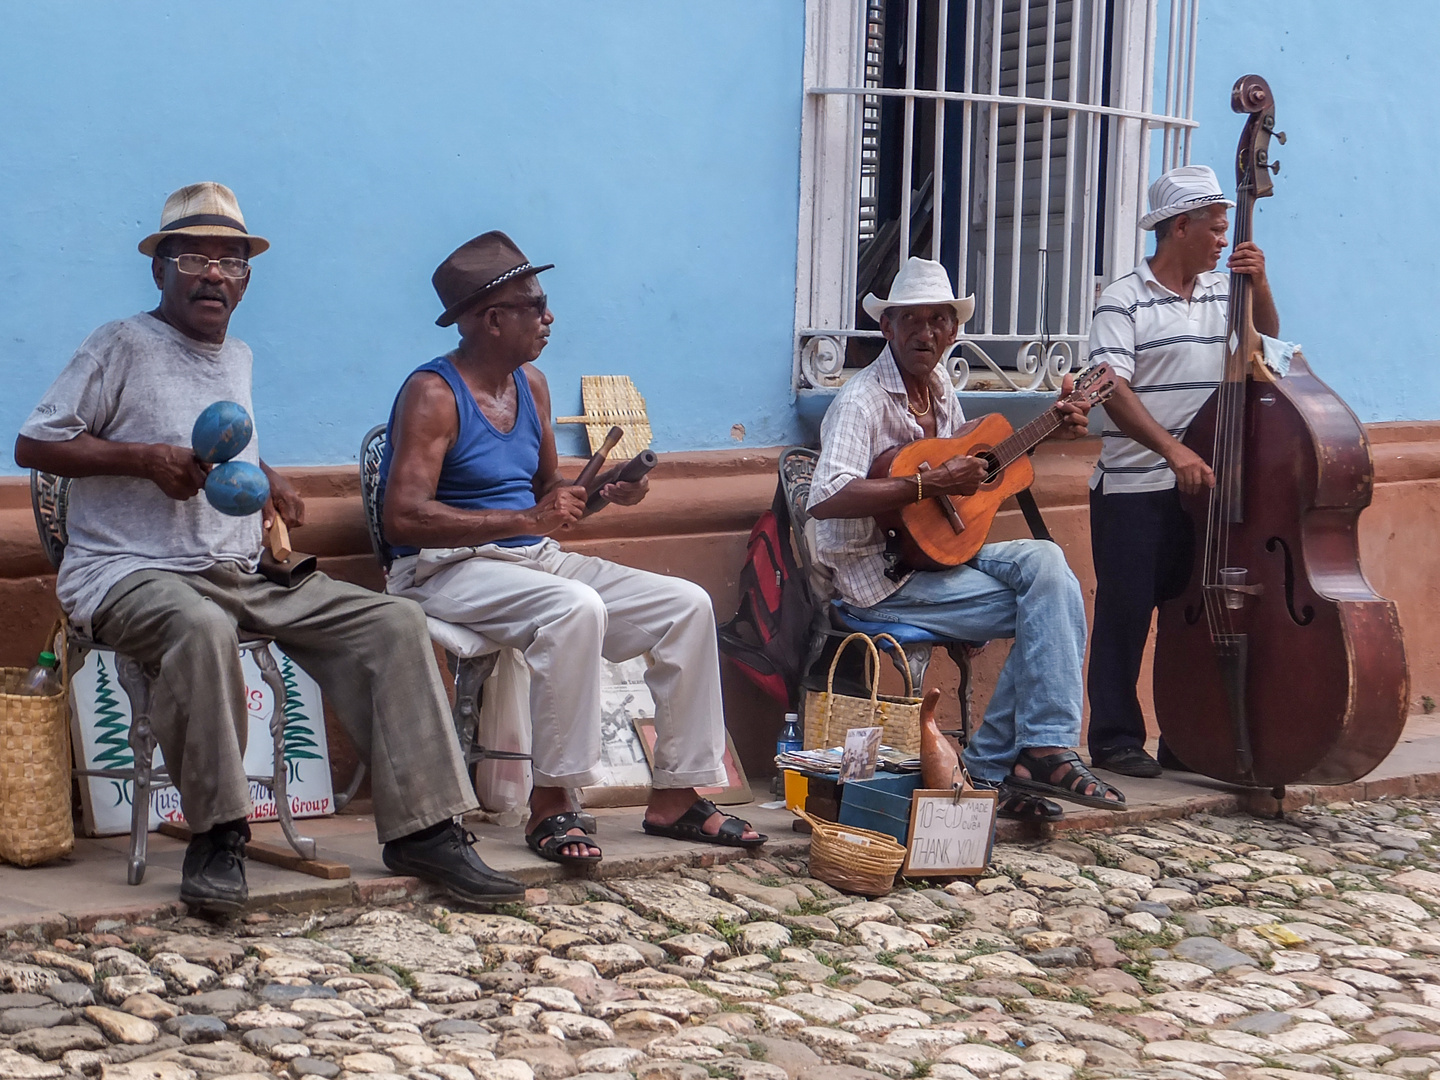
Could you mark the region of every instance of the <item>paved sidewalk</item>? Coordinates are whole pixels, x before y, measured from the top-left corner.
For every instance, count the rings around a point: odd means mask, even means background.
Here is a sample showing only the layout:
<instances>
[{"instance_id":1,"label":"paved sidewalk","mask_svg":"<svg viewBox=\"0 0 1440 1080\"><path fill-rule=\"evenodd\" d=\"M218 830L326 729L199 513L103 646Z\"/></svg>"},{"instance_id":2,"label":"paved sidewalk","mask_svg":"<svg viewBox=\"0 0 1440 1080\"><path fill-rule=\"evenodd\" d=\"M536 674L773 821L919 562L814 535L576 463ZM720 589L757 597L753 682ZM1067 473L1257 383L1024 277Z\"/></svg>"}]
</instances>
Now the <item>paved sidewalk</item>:
<instances>
[{"instance_id":1,"label":"paved sidewalk","mask_svg":"<svg viewBox=\"0 0 1440 1080\"><path fill-rule=\"evenodd\" d=\"M306 913L258 912L224 922L174 916L89 930L48 926L0 941L0 1080L938 1080L1440 1080L1440 798L1404 797L1301 808L1276 818L1203 814L1024 844L998 843L986 875L936 888L922 881L867 902L810 877L806 859L780 856L550 885L500 914L474 914L407 898L385 908L359 902Z\"/></svg>"},{"instance_id":2,"label":"paved sidewalk","mask_svg":"<svg viewBox=\"0 0 1440 1080\"><path fill-rule=\"evenodd\" d=\"M170 909L182 914L177 898L184 843L153 833L145 882L133 888L124 882L128 837L78 839L73 855L53 865L26 870L0 864L0 927L43 920L90 927L97 919L134 921ZM427 892L415 879L394 877L382 863L371 817L357 803L358 812L300 822L302 832L317 839L320 858L349 864L350 879L326 880L250 860L248 870L253 906L299 910L357 902L387 902ZM1062 822L1046 828L1002 821L996 839L1010 842L1086 830L1126 828L1149 820L1183 818L1197 813L1274 815L1278 807L1268 793L1242 791L1196 775L1173 773L1153 781L1103 774L1127 794L1129 809L1121 814L1073 807ZM1286 808L1353 800L1440 794L1440 716L1414 716L1395 751L1370 776L1354 784L1328 788L1296 787L1287 792ZM646 836L640 829L641 808L595 809L606 857L595 875L601 878L634 877L682 866L711 866L745 856L737 849L672 841ZM489 864L538 888L576 875L541 859L525 848L520 828L468 822L480 841L478 849ZM771 838L762 852L777 857L805 854L809 838L793 830L789 812L750 806L724 808L747 819ZM256 826L255 838L285 848L278 824Z\"/></svg>"}]
</instances>

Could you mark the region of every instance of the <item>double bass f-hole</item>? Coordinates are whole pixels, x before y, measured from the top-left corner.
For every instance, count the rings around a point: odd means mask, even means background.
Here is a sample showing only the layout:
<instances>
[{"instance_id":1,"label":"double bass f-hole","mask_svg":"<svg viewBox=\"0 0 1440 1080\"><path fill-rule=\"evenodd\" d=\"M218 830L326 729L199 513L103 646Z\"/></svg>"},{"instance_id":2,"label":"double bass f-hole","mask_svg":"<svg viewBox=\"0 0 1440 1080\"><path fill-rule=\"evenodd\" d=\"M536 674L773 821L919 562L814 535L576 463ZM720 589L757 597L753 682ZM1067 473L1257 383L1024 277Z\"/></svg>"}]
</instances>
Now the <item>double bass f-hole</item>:
<instances>
[{"instance_id":1,"label":"double bass f-hole","mask_svg":"<svg viewBox=\"0 0 1440 1080\"><path fill-rule=\"evenodd\" d=\"M1299 626L1308 626L1314 620L1314 608L1306 604L1297 612L1295 604L1295 578L1293 558L1290 548L1286 541L1280 536L1272 536L1265 544L1266 550L1273 553L1278 550L1283 553L1284 565L1284 587L1287 611L1291 619Z\"/></svg>"}]
</instances>

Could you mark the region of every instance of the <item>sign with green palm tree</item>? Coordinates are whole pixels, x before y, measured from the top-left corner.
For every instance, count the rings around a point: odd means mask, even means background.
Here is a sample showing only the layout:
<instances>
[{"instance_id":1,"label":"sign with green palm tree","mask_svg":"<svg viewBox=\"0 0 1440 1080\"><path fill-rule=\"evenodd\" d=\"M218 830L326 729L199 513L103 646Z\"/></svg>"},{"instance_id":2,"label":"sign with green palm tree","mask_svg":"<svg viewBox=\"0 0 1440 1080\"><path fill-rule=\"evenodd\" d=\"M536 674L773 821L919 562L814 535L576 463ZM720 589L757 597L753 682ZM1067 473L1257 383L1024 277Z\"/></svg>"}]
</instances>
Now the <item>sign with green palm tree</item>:
<instances>
[{"instance_id":1,"label":"sign with green palm tree","mask_svg":"<svg viewBox=\"0 0 1440 1080\"><path fill-rule=\"evenodd\" d=\"M325 755L315 752L324 744L323 716L317 717L319 729L317 741L316 724L307 712L305 697L301 692L298 670L291 659L282 653L279 664L287 695L285 707L286 723L284 732L283 755L288 768L287 785L294 788L300 781L300 762L308 760L325 761Z\"/></svg>"}]
</instances>

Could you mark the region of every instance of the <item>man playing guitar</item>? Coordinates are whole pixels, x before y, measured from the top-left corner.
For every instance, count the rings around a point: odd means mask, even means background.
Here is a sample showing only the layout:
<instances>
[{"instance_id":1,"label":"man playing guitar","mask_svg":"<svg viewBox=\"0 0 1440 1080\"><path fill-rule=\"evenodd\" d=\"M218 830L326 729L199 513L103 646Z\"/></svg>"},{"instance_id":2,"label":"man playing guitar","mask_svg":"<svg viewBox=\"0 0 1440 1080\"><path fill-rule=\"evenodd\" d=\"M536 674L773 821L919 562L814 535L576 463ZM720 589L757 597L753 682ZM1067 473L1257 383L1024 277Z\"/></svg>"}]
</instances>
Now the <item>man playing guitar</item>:
<instances>
[{"instance_id":1,"label":"man playing guitar","mask_svg":"<svg viewBox=\"0 0 1440 1080\"><path fill-rule=\"evenodd\" d=\"M923 438L948 438L965 422L961 408L940 365L974 308L973 296L957 301L946 270L940 263L911 257L900 270L886 299L867 294L863 308L878 320L888 345L872 364L844 385L822 423L820 456L811 485L809 513L816 520L817 559L830 570L843 603L859 619L915 625L960 642L1015 638L982 723L963 755L975 785L998 790L1001 816L1044 821L1064 813L1047 795L1092 807L1122 809L1125 796L1090 772L1071 749L1080 737L1086 623L1081 590L1059 547L1047 541L1022 540L985 544L970 562L945 570L912 570L898 563L874 518L932 495L974 495L985 477L988 464L979 457L957 456L917 475L868 478L875 458L892 447ZM1056 437L1076 438L1086 434L1088 405L1062 404L1065 420ZM1061 397L1072 389L1067 376Z\"/></svg>"}]
</instances>

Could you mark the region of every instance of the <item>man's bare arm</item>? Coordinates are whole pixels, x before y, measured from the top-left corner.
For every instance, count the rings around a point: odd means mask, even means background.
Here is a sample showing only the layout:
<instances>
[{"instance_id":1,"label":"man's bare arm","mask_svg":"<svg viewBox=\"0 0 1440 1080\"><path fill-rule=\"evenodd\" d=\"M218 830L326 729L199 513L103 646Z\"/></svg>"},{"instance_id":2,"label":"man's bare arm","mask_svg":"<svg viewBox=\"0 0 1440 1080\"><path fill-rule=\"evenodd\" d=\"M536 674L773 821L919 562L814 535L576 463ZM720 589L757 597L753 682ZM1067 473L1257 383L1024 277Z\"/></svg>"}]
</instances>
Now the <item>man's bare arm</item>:
<instances>
[{"instance_id":1,"label":"man's bare arm","mask_svg":"<svg viewBox=\"0 0 1440 1080\"><path fill-rule=\"evenodd\" d=\"M578 517L583 510L583 499L573 508L574 498L564 499L561 492L547 493L534 508L523 510L467 510L443 504L434 497L445 455L458 437L458 416L453 394L441 376L423 372L407 381L397 408L391 467L386 488L382 522L389 543L421 547L449 547L472 546L520 535L548 535ZM541 473L546 460L542 440Z\"/></svg>"},{"instance_id":2,"label":"man's bare arm","mask_svg":"<svg viewBox=\"0 0 1440 1080\"><path fill-rule=\"evenodd\" d=\"M527 363L521 369L527 380L540 422L541 434L539 454L539 464L534 481L534 488L537 501L558 487L571 485L559 473L557 451L551 413L552 409L548 383L543 373L533 364Z\"/></svg>"},{"instance_id":3,"label":"man's bare arm","mask_svg":"<svg viewBox=\"0 0 1440 1080\"><path fill-rule=\"evenodd\" d=\"M832 496L809 508L809 515L817 519L874 517L916 501L917 485L912 475L884 478L855 478ZM951 459L939 467L923 473L920 490L927 497L940 494L969 495L975 492L984 478L987 466L981 458L960 456Z\"/></svg>"},{"instance_id":4,"label":"man's bare arm","mask_svg":"<svg viewBox=\"0 0 1440 1080\"><path fill-rule=\"evenodd\" d=\"M1230 270L1249 274L1252 286L1252 318L1256 329L1262 334L1272 337L1278 337L1280 330L1280 321L1277 308L1269 285L1264 253L1254 242L1246 241L1237 245L1227 263Z\"/></svg>"},{"instance_id":5,"label":"man's bare arm","mask_svg":"<svg viewBox=\"0 0 1440 1080\"><path fill-rule=\"evenodd\" d=\"M259 465L269 481L271 494L263 513L262 524L267 533L277 512L288 527L297 528L305 524L305 504L297 489L287 478L273 469L265 461L260 460Z\"/></svg>"},{"instance_id":6,"label":"man's bare arm","mask_svg":"<svg viewBox=\"0 0 1440 1080\"><path fill-rule=\"evenodd\" d=\"M1203 460L1159 424L1140 401L1127 380L1117 377L1115 392L1105 401L1104 408L1109 418L1122 432L1164 458L1176 476L1178 486L1185 494L1193 494L1205 487L1213 487L1215 481L1213 472Z\"/></svg>"},{"instance_id":7,"label":"man's bare arm","mask_svg":"<svg viewBox=\"0 0 1440 1080\"><path fill-rule=\"evenodd\" d=\"M183 501L193 497L204 485L206 471L189 448L169 445L110 441L83 432L72 439L60 442L37 440L21 435L17 437L14 454L17 465L67 477L108 476L128 476L152 481L170 498Z\"/></svg>"}]
</instances>

